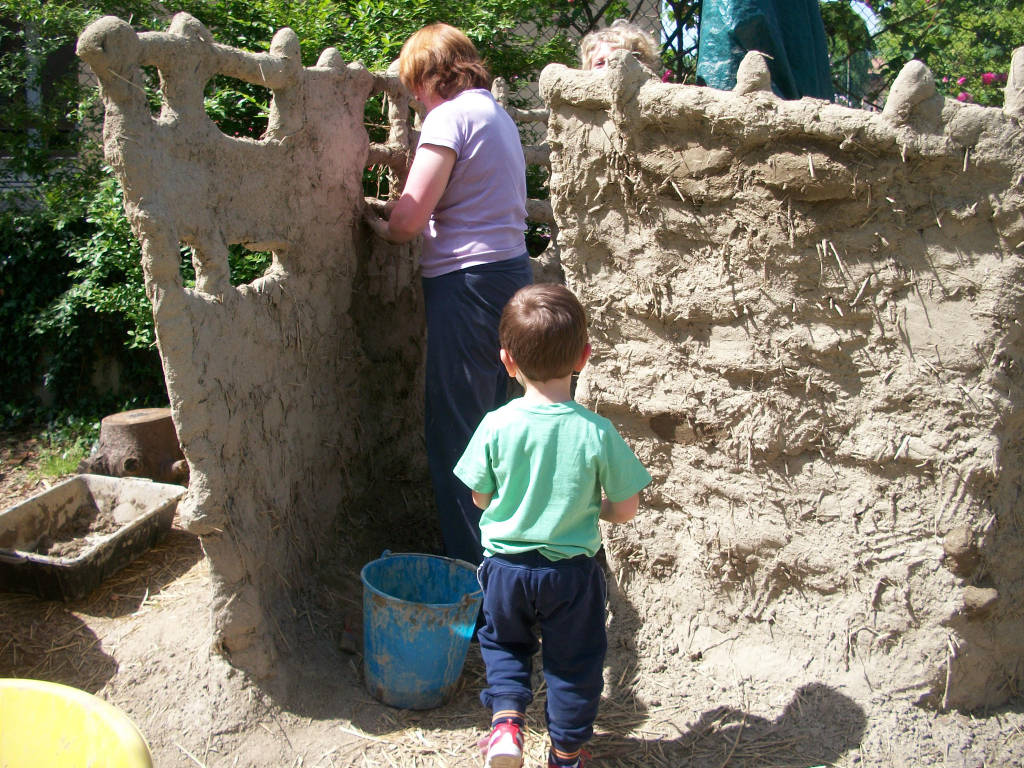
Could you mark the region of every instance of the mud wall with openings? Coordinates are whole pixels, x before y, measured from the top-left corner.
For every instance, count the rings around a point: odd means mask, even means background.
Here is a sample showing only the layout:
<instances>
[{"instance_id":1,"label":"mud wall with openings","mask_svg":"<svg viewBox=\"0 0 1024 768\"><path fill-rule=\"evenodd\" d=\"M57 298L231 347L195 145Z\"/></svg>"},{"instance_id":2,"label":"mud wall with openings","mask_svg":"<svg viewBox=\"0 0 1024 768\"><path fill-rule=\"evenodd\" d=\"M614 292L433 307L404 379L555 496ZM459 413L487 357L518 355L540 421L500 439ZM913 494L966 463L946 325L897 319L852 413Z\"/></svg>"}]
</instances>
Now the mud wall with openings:
<instances>
[{"instance_id":1,"label":"mud wall with openings","mask_svg":"<svg viewBox=\"0 0 1024 768\"><path fill-rule=\"evenodd\" d=\"M298 38L287 28L276 33L269 52L250 53L219 44L196 18L179 13L164 32L136 32L125 22L109 16L94 23L79 37L78 54L98 76L105 110L104 152L124 188L126 213L142 245L144 273L175 423L192 478L179 510L183 525L200 536L213 573L212 639L232 663L261 679L274 673L279 652L293 649L293 625L305 613L320 570L356 559L352 540L367 532L391 529L386 510L415 515L417 509L396 506L378 490L425 482L418 374L423 351L421 296L412 249L380 245L362 232L362 176L370 147L362 118L367 97L388 87L389 79L345 63L329 48L314 67L302 67ZM217 74L267 87L274 94L268 128L261 140L224 135L204 112L203 87ZM231 285L227 255L232 243L274 254L266 274L249 284ZM158 71L162 104L155 112L145 99L143 66ZM189 247L197 281L191 288L182 284L180 247ZM429 537L433 520L420 508L421 519L402 522Z\"/></svg>"},{"instance_id":2,"label":"mud wall with openings","mask_svg":"<svg viewBox=\"0 0 1024 768\"><path fill-rule=\"evenodd\" d=\"M1016 690L1024 661L1021 560L1024 345L1021 324L1024 235L1024 52L1017 51L1002 110L942 100L927 69L913 62L893 85L884 113L874 114L811 100L784 103L770 94L767 71L756 55L744 62L734 93L659 83L626 56L601 75L550 65L540 82L549 111L508 109L520 122L548 121L548 142L523 148L529 162L551 166L551 203L530 201L530 217L550 225L556 237L536 266L539 279L565 279L589 308L594 355L578 383L577 399L614 420L656 477L635 523L605 530L618 595L632 606L639 673L712 674L727 668L791 688L812 677L863 695L905 696L935 707L972 708L1001 701ZM296 35L281 29L266 54L220 46L198 21L181 13L165 32L137 32L120 20L105 17L82 32L78 52L101 80L105 152L124 189L126 211L143 248L143 265L175 422L191 475L181 521L200 537L213 570L212 639L234 664L259 677L269 676L326 564L357 569L367 553L411 532L425 541L435 535L431 509L407 496L426 488L420 404L424 334L415 247L382 245L361 225L363 168L386 166L400 187L416 137L409 96L392 73L371 73L326 50L315 67L302 67ZM203 111L203 87L216 73L265 86L274 94L268 132L258 140L223 135ZM231 243L274 253L268 273L248 285L231 285L226 254ZM365 101L386 93L390 133L385 143L370 144L362 121ZM159 71L162 103L155 112L145 100L143 66ZM180 247L190 248L197 284L182 284Z\"/></svg>"}]
</instances>

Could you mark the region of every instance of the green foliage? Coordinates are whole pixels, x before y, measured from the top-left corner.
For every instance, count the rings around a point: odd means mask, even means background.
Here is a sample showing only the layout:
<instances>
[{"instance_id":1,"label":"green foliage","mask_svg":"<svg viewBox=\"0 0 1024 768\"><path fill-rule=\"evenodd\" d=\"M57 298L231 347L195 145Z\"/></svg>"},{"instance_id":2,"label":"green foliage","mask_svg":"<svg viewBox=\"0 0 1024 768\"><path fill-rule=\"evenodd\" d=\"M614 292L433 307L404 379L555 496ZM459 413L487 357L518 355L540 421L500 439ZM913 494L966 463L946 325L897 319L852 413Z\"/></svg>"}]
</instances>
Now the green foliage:
<instances>
[{"instance_id":1,"label":"green foliage","mask_svg":"<svg viewBox=\"0 0 1024 768\"><path fill-rule=\"evenodd\" d=\"M880 82L871 75L871 58L872 41L866 20L853 10L847 2L827 2L820 5L824 25L828 39L832 80L835 90L841 97L845 95L867 96L870 100L877 98Z\"/></svg>"},{"instance_id":2,"label":"green foliage","mask_svg":"<svg viewBox=\"0 0 1024 768\"><path fill-rule=\"evenodd\" d=\"M563 30L558 28L571 4L568 0L551 0L539 3L526 0L415 0L397 4L389 0L342 0L338 3L339 11L338 37L333 43L346 60L361 61L370 69L384 69L397 58L403 43L412 33L426 24L441 21L459 26L477 46L494 75L510 79L514 76L526 78L535 75L543 66L552 61L571 62L575 57L575 49ZM519 30L529 29L531 25L548 33L543 36Z\"/></svg>"},{"instance_id":3,"label":"green foliage","mask_svg":"<svg viewBox=\"0 0 1024 768\"><path fill-rule=\"evenodd\" d=\"M39 79L49 59L68 57L70 43L76 30L89 19L88 11L73 3L26 0L20 2L0 1L0 68L5 75L0 80L0 101L3 105L2 126L0 133L0 155L8 159L7 167L11 173L34 173L43 168L54 168L53 155L74 149L74 127L68 122L67 107L72 103L73 83L66 79L59 80L44 92L41 88L34 93L28 93L24 87L27 80Z\"/></svg>"},{"instance_id":4,"label":"green foliage","mask_svg":"<svg viewBox=\"0 0 1024 768\"><path fill-rule=\"evenodd\" d=\"M96 190L79 220L69 218L76 210L69 205L61 209L44 188L41 204L23 211L9 210L0 219L0 256L4 265L0 294L0 323L13 331L0 340L4 357L11 362L0 386L1 417L7 421L39 419L39 408L26 407L37 401L56 408L82 408L82 403L119 403L133 394L147 403L160 404L166 400L154 341L151 314L142 284L139 250L122 212L120 189L111 176L100 176ZM94 375L116 365L120 388L102 395L93 388Z\"/></svg>"},{"instance_id":5,"label":"green foliage","mask_svg":"<svg viewBox=\"0 0 1024 768\"><path fill-rule=\"evenodd\" d=\"M52 420L43 428L39 438L42 443L39 458L39 474L44 477L53 478L75 473L80 461L89 455L93 444L98 440L100 428L100 420L78 414L64 414Z\"/></svg>"},{"instance_id":6,"label":"green foliage","mask_svg":"<svg viewBox=\"0 0 1024 768\"><path fill-rule=\"evenodd\" d=\"M109 356L102 350L120 348L121 327L94 315L68 311L61 298L74 282L72 251L93 232L86 218L87 207L100 172L98 148L83 128L94 94L82 94L73 60L73 44L81 28L100 13L87 3L46 0L0 0L0 155L4 177L21 182L15 189L4 183L0 196L0 359L4 360L4 374L0 379L0 422L38 420L42 403L51 408L77 407L84 400L97 400L90 384L97 362ZM150 350L144 363L138 354L126 354L118 363L126 381L147 381L159 387L159 367L155 375L138 372L153 371L156 355ZM117 7L131 14L135 9L130 2Z\"/></svg>"},{"instance_id":7,"label":"green foliage","mask_svg":"<svg viewBox=\"0 0 1024 768\"><path fill-rule=\"evenodd\" d=\"M0 329L0 353L4 362L4 375L0 377L0 403L8 404L27 399L45 386L53 375L53 368L45 364L48 358L46 345L41 345L36 325L40 315L69 283L65 267L68 232L57 229L40 216L12 209L0 213ZM65 360L66 364L73 365L70 354Z\"/></svg>"},{"instance_id":8,"label":"green foliage","mask_svg":"<svg viewBox=\"0 0 1024 768\"><path fill-rule=\"evenodd\" d=\"M882 73L892 78L908 60L915 58L925 62L935 75L938 85L949 97L1000 107L1004 101L1002 91L1014 47L1024 43L1024 4L1017 0L991 0L985 4L958 0L895 0L878 9L879 15L886 24L886 31L877 37L878 48L886 63ZM994 77L983 78L987 72Z\"/></svg>"},{"instance_id":9,"label":"green foliage","mask_svg":"<svg viewBox=\"0 0 1024 768\"><path fill-rule=\"evenodd\" d=\"M74 282L50 307L41 324L44 329L48 324L55 332L73 327L75 318L93 314L121 320L125 323L126 347L130 349L149 349L155 342L151 313L143 284L140 248L123 213L123 198L121 190L113 176L109 174L100 178L97 189L89 206L85 219L92 227L91 235L77 243L69 253L78 266L68 273Z\"/></svg>"},{"instance_id":10,"label":"green foliage","mask_svg":"<svg viewBox=\"0 0 1024 768\"><path fill-rule=\"evenodd\" d=\"M55 448L45 447L40 451L38 473L39 477L50 478L55 478L75 473L79 462L88 454L88 449L80 446L73 446L66 448L59 447Z\"/></svg>"},{"instance_id":11,"label":"green foliage","mask_svg":"<svg viewBox=\"0 0 1024 768\"><path fill-rule=\"evenodd\" d=\"M830 39L834 79L838 90L881 106L884 92L907 62L914 59L924 62L933 72L940 90L949 97L985 105L1002 106L1006 75L1014 47L1024 43L1024 4L1017 0L992 0L986 4L963 0L878 0L858 4L872 8L878 27L870 36L864 19L851 11L852 3L841 0L822 4L823 16Z\"/></svg>"}]
</instances>

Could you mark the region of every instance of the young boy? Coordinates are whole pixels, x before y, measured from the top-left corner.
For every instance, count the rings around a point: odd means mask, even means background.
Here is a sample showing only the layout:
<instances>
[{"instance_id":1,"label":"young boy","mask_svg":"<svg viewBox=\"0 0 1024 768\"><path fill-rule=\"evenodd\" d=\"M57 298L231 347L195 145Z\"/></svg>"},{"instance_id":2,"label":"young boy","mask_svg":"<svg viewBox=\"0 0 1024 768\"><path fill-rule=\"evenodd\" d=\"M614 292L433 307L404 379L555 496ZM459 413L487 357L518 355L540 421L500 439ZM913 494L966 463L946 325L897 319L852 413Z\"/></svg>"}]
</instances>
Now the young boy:
<instances>
[{"instance_id":1,"label":"young boy","mask_svg":"<svg viewBox=\"0 0 1024 768\"><path fill-rule=\"evenodd\" d=\"M525 709L532 699L531 676L532 657L540 646L533 630L539 625L543 646L543 668L548 689L546 720L551 741L548 768L582 765L581 746L591 738L603 685L603 664L607 646L605 623L606 586L603 571L593 557L602 545L598 518L614 523L630 521L638 510L639 493L652 479L609 421L572 401L570 391L572 374L581 370L589 358L585 311L573 294L561 285L537 284L520 289L506 305L499 324L500 360L525 389L525 395L486 415L453 471L471 489L474 503L483 510L480 525L485 557L477 572L484 591L484 624L477 633L489 683L480 698L492 711L492 732L484 743L487 768L521 768Z\"/></svg>"}]
</instances>

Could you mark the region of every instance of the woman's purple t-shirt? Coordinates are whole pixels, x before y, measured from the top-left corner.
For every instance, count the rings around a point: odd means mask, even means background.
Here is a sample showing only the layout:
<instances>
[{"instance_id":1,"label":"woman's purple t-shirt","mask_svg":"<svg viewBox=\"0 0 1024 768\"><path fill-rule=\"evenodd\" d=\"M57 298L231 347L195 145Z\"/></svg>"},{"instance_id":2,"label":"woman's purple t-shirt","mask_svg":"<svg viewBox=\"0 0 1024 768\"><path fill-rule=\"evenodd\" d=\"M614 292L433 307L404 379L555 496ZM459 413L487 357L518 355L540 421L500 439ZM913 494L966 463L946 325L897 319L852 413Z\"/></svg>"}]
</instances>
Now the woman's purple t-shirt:
<instances>
[{"instance_id":1,"label":"woman's purple t-shirt","mask_svg":"<svg viewBox=\"0 0 1024 768\"><path fill-rule=\"evenodd\" d=\"M526 253L524 234L526 210L525 162L517 125L486 89L469 89L433 108L423 121L419 143L446 147L456 151L456 161L446 188L425 229L421 260L423 277L433 277L476 265L501 261Z\"/></svg>"}]
</instances>

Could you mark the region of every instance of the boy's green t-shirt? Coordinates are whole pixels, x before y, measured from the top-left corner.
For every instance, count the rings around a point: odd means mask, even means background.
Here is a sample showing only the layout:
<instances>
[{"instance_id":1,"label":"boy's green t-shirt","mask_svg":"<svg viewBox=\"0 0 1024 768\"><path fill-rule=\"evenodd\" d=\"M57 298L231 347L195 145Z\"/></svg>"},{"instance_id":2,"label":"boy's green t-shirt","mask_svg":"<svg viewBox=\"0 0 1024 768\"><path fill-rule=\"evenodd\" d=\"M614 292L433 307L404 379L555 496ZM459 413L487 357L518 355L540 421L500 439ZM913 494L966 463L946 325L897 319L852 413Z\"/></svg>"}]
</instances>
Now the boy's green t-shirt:
<instances>
[{"instance_id":1,"label":"boy's green t-shirt","mask_svg":"<svg viewBox=\"0 0 1024 768\"><path fill-rule=\"evenodd\" d=\"M512 554L536 550L552 561L584 554L592 557L601 546L599 520L602 492L613 502L624 501L652 482L649 474L609 420L572 401L555 404L529 404L518 398L485 416L453 472L472 490L494 496L481 518L480 527L485 555Z\"/></svg>"}]
</instances>

